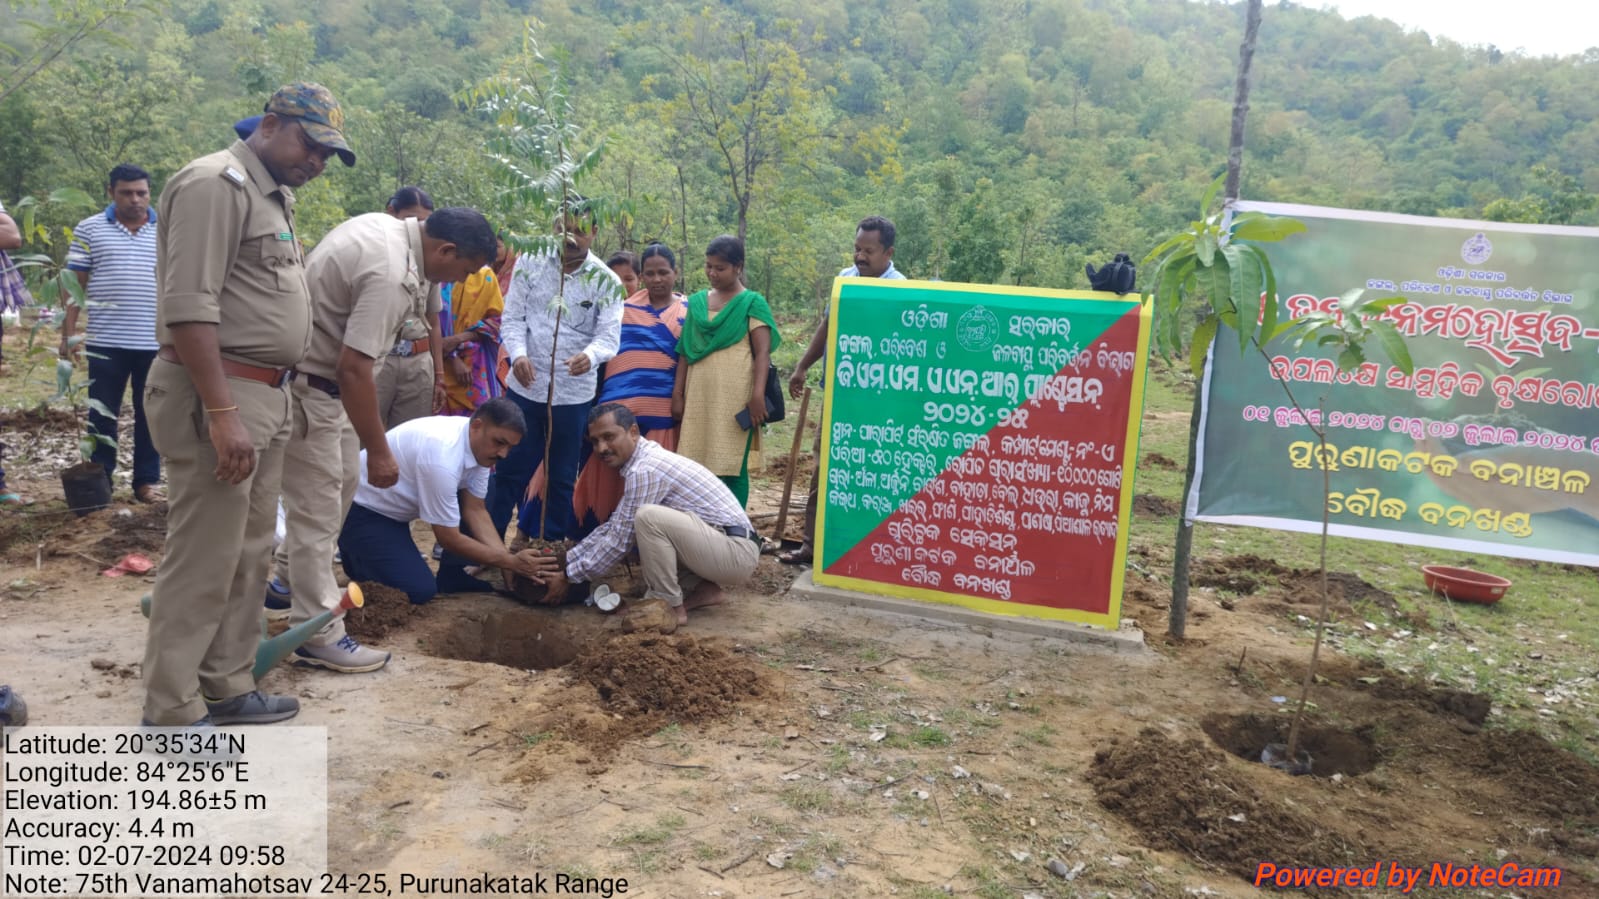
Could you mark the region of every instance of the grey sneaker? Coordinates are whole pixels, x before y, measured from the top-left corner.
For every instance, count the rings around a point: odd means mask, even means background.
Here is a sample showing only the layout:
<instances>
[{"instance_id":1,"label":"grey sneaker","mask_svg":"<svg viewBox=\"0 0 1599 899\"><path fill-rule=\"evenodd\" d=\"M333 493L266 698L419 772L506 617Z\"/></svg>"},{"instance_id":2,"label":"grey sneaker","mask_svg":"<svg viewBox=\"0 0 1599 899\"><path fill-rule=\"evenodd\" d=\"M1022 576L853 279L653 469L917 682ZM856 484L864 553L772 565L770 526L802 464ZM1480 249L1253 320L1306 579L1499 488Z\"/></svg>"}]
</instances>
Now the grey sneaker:
<instances>
[{"instance_id":1,"label":"grey sneaker","mask_svg":"<svg viewBox=\"0 0 1599 899\"><path fill-rule=\"evenodd\" d=\"M246 694L223 700L206 700L209 718L214 725L257 724L273 723L295 717L300 707L297 699L288 696L269 694L257 690Z\"/></svg>"},{"instance_id":2,"label":"grey sneaker","mask_svg":"<svg viewBox=\"0 0 1599 899\"><path fill-rule=\"evenodd\" d=\"M390 660L391 653L362 646L352 637L347 634L336 643L324 646L304 645L296 649L292 664L305 667L319 667L342 673L361 673L379 670Z\"/></svg>"}]
</instances>

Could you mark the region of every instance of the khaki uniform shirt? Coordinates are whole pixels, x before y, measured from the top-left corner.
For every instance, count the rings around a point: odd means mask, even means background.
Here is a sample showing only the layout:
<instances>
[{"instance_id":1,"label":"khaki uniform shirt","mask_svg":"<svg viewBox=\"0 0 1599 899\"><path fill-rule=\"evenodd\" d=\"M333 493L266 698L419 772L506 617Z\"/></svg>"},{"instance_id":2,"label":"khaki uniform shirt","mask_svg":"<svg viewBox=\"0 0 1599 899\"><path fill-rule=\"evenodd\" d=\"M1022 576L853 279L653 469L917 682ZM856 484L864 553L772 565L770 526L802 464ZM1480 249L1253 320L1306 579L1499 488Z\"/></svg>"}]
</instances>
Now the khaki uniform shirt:
<instances>
[{"instance_id":1,"label":"khaki uniform shirt","mask_svg":"<svg viewBox=\"0 0 1599 899\"><path fill-rule=\"evenodd\" d=\"M419 340L429 336L436 327L439 312L442 308L442 298L441 289L438 284L430 284L426 308L427 318L409 317L403 322L399 336L401 340ZM424 351L421 355L427 355Z\"/></svg>"},{"instance_id":2,"label":"khaki uniform shirt","mask_svg":"<svg viewBox=\"0 0 1599 899\"><path fill-rule=\"evenodd\" d=\"M222 355L259 366L286 367L295 365L305 355L311 336L311 308L303 258L294 230L292 189L278 184L257 156L242 140L227 149L195 160L174 175L163 189L157 213L161 221L157 244L157 340L166 346L173 343L169 329L173 324L208 323L216 324Z\"/></svg>"},{"instance_id":3,"label":"khaki uniform shirt","mask_svg":"<svg viewBox=\"0 0 1599 899\"><path fill-rule=\"evenodd\" d=\"M349 220L334 228L310 253L308 273L313 309L313 331L310 348L297 370L334 380L338 358L346 346L374 360L381 360L389 353L407 322L426 317L430 290L422 269L422 244L420 226L416 219L399 220L385 213L368 213Z\"/></svg>"}]
</instances>

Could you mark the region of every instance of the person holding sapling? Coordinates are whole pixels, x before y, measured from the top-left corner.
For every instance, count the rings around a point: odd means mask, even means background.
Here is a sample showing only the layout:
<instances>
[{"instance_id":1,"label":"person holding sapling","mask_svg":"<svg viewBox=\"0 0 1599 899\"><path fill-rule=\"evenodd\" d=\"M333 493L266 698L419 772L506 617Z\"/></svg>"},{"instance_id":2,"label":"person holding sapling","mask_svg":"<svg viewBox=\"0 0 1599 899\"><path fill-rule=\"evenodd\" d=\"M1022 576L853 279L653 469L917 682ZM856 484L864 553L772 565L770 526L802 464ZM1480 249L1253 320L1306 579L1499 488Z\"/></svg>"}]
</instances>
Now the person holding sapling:
<instances>
[{"instance_id":1,"label":"person holding sapling","mask_svg":"<svg viewBox=\"0 0 1599 899\"><path fill-rule=\"evenodd\" d=\"M759 538L742 506L725 483L704 466L664 448L641 434L636 418L626 406L606 402L589 415L588 434L596 459L619 474L624 484L619 504L607 521L565 554L565 561L542 554L529 560L538 569L533 578L548 587L543 602L552 606L568 599L570 585L600 578L636 546L646 587L645 599L660 599L673 609L679 626L688 623L688 611L724 603L724 586L748 583L760 559Z\"/></svg>"},{"instance_id":2,"label":"person holding sapling","mask_svg":"<svg viewBox=\"0 0 1599 899\"><path fill-rule=\"evenodd\" d=\"M398 474L391 487L379 487L372 482L371 457L365 450L360 455L359 482L338 538L346 573L357 581L373 581L404 591L413 604L427 603L439 593L493 592L493 586L466 573L466 565L493 566L531 578L542 570L534 562L534 549L511 554L493 530L484 501L488 491L491 468L523 440L527 427L519 408L511 400L501 397L485 401L467 419L459 416L431 416L406 422L386 434ZM428 524L438 545L446 550L435 576L419 553L410 531L413 520Z\"/></svg>"},{"instance_id":3,"label":"person holding sapling","mask_svg":"<svg viewBox=\"0 0 1599 899\"><path fill-rule=\"evenodd\" d=\"M742 286L745 255L743 242L726 234L711 241L705 255L705 271L711 286L689 297L687 314L678 346L679 357L671 414L682 422L678 452L704 465L726 483L741 505L748 504L750 464L760 467L760 429L766 418L765 393L771 354L782 342L765 297Z\"/></svg>"},{"instance_id":4,"label":"person holding sapling","mask_svg":"<svg viewBox=\"0 0 1599 899\"><path fill-rule=\"evenodd\" d=\"M557 254L522 256L517 262L505 299L499 334L511 367L505 382L510 397L527 420L528 434L496 467L488 496L488 510L498 532L502 534L524 497L528 497L518 524L523 534L558 542L575 530L572 499L587 414L596 393L596 368L617 354L622 313L621 281L590 250L597 229L591 212L581 211L568 214L556 233L562 240ZM536 483L534 473L544 463L548 472L547 484ZM540 496L549 506L546 517Z\"/></svg>"},{"instance_id":5,"label":"person holding sapling","mask_svg":"<svg viewBox=\"0 0 1599 899\"><path fill-rule=\"evenodd\" d=\"M282 492L287 524L281 574L288 574L291 625L306 621L337 605L341 593L331 571L336 543L359 480L364 449L367 480L378 490L394 486L399 472L378 404L377 370L396 358L388 353L400 333L437 314L437 296L429 283L452 283L483 267L494 256L494 230L478 211L459 207L440 209L423 220L371 213L347 220L328 233L308 257L307 278L313 297L312 336L291 391L292 432L284 456L295 476L285 479ZM373 672L387 663L390 654L364 646L345 633L342 619L336 618L294 652L294 664L347 673Z\"/></svg>"}]
</instances>

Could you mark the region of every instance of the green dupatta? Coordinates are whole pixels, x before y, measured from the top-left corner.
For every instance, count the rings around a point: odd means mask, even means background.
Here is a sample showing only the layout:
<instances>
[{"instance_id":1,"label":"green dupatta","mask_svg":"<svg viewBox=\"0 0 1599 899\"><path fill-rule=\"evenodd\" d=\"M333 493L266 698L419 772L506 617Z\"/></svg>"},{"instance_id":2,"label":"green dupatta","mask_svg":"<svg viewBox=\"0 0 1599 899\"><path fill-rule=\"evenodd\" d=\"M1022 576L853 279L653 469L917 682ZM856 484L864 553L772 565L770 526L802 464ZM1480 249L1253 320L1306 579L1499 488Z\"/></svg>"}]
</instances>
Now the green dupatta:
<instances>
[{"instance_id":1,"label":"green dupatta","mask_svg":"<svg viewBox=\"0 0 1599 899\"><path fill-rule=\"evenodd\" d=\"M687 315L676 350L691 363L696 363L713 353L746 339L749 332L747 320L754 317L769 327L771 334L770 350L775 351L780 344L781 337L767 302L761 294L746 289L730 300L712 321L708 307L708 291L701 290L687 300Z\"/></svg>"}]
</instances>

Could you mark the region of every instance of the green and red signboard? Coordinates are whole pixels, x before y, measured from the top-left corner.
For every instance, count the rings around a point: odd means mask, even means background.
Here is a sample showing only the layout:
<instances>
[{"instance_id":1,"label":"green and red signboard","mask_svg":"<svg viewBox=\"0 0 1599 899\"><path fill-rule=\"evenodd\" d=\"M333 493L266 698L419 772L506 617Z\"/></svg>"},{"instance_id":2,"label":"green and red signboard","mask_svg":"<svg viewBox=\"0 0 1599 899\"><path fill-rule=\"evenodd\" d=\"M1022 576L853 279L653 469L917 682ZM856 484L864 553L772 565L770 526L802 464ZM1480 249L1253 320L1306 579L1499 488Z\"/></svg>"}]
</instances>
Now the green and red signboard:
<instances>
[{"instance_id":1,"label":"green and red signboard","mask_svg":"<svg viewBox=\"0 0 1599 899\"><path fill-rule=\"evenodd\" d=\"M836 281L830 314L815 583L968 607L983 611L1118 627L1132 493L1132 475L1142 408L1149 318L1135 296L994 286L852 278Z\"/></svg>"}]
</instances>

